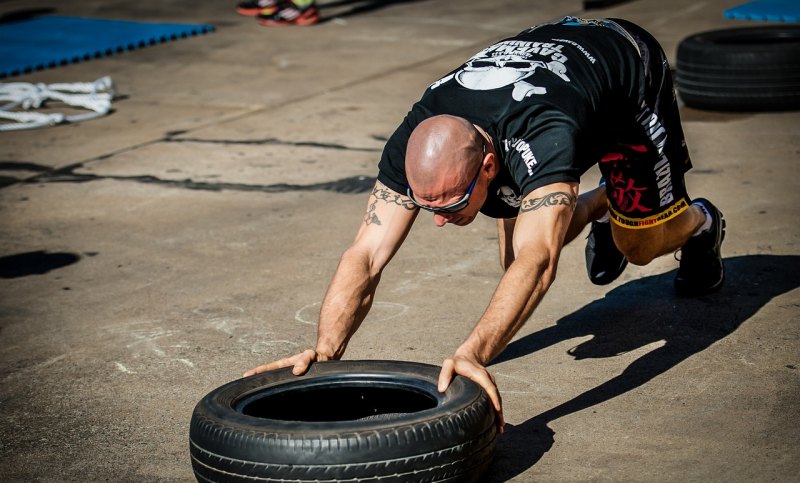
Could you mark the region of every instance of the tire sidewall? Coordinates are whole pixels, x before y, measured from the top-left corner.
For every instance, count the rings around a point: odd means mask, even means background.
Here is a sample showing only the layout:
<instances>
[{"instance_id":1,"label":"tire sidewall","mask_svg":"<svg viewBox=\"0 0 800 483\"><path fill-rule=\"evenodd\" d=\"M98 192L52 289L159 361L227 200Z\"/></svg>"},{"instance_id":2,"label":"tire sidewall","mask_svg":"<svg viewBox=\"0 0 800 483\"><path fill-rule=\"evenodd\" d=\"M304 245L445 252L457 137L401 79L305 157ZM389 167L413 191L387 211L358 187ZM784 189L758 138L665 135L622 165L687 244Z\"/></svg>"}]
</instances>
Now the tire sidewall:
<instances>
[{"instance_id":1,"label":"tire sidewall","mask_svg":"<svg viewBox=\"0 0 800 483\"><path fill-rule=\"evenodd\" d=\"M211 392L198 403L193 414L190 435L191 442L204 450L220 456L259 463L292 465L312 457L315 464L340 464L344 459L353 463L365 463L377 459L402 458L409 455L433 452L452 447L485 433L495 422L494 411L485 411L489 404L488 397L477 385L462 377L456 377L445 393L438 393L436 386L439 367L417 363L399 363L391 361L332 361L315 363L304 376L294 376L289 368L256 375L229 383ZM235 409L238 402L257 392L273 390L284 385L313 380L323 381L327 378L393 380L411 380L438 401L435 408L407 414L382 421L293 422L248 416ZM310 451L297 454L298 441ZM365 439L375 438L374 444L364 444Z\"/></svg>"},{"instance_id":2,"label":"tire sidewall","mask_svg":"<svg viewBox=\"0 0 800 483\"><path fill-rule=\"evenodd\" d=\"M677 50L676 77L678 92L686 105L694 108L733 111L762 111L791 110L800 108L800 25L779 25L777 26L748 27L702 32L689 36L680 42Z\"/></svg>"},{"instance_id":3,"label":"tire sidewall","mask_svg":"<svg viewBox=\"0 0 800 483\"><path fill-rule=\"evenodd\" d=\"M731 56L739 60L743 55L745 60L750 57L758 60L762 64L775 60L790 61L796 65L800 60L796 57L797 47L800 43L800 27L794 26L767 26L763 27L745 27L702 32L688 36L679 43L678 50L678 61L699 61L705 64L727 64ZM794 52L793 59L785 57L788 52ZM762 58L766 56L766 61Z\"/></svg>"}]
</instances>

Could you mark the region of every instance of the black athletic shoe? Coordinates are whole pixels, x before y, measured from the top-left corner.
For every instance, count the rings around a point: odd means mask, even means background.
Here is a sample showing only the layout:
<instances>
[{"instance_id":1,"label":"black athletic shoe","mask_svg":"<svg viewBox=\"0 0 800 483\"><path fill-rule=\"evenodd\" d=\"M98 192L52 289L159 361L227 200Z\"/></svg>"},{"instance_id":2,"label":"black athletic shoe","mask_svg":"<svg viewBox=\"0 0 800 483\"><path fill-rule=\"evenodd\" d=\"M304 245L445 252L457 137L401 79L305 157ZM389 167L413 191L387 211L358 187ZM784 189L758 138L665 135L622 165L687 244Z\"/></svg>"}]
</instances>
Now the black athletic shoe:
<instances>
[{"instance_id":1,"label":"black athletic shoe","mask_svg":"<svg viewBox=\"0 0 800 483\"><path fill-rule=\"evenodd\" d=\"M627 259L619 250L614 243L611 231L611 221L602 223L592 222L590 232L587 238L585 253L587 271L591 282L597 285L605 285L611 283L621 275L628 263Z\"/></svg>"},{"instance_id":2,"label":"black athletic shoe","mask_svg":"<svg viewBox=\"0 0 800 483\"><path fill-rule=\"evenodd\" d=\"M699 198L693 201L701 204L712 215L712 223L709 230L696 236L691 237L681 249L680 264L675 280L675 287L678 294L684 296L698 296L710 293L719 289L724 281L724 267L721 256L721 245L725 235L725 222L721 212L707 200Z\"/></svg>"}]
</instances>

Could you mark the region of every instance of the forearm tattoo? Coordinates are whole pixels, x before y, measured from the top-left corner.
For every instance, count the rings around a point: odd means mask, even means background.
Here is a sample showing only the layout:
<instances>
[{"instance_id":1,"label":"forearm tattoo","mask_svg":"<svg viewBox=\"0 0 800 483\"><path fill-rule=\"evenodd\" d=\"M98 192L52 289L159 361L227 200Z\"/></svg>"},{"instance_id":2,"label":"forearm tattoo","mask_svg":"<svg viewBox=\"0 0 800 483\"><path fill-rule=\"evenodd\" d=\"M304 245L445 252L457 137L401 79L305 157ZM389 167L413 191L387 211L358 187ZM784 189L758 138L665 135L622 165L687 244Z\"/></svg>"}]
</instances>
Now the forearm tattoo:
<instances>
[{"instance_id":1,"label":"forearm tattoo","mask_svg":"<svg viewBox=\"0 0 800 483\"><path fill-rule=\"evenodd\" d=\"M559 206L564 205L569 207L573 212L577 205L577 197L568 192L555 192L544 195L543 197L524 200L520 208L520 213L523 213L537 210L541 208Z\"/></svg>"},{"instance_id":2,"label":"forearm tattoo","mask_svg":"<svg viewBox=\"0 0 800 483\"><path fill-rule=\"evenodd\" d=\"M384 187L375 186L371 194L368 207L364 222L367 225L375 224L376 225L381 225L381 221L375 212L378 202L381 201L388 204L395 204L411 211L417 207L406 197L392 191Z\"/></svg>"}]
</instances>

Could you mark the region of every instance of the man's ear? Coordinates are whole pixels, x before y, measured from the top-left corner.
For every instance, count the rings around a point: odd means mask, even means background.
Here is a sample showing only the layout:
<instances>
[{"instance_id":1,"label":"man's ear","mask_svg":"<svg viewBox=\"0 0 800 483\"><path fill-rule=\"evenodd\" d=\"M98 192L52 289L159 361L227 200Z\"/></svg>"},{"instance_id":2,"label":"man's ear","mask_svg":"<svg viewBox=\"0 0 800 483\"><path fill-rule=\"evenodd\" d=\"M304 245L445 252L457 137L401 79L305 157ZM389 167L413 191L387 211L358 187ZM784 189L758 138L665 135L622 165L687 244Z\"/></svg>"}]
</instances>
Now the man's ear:
<instances>
[{"instance_id":1,"label":"man's ear","mask_svg":"<svg viewBox=\"0 0 800 483\"><path fill-rule=\"evenodd\" d=\"M488 152L484 161L484 165L482 169L486 169L490 180L492 180L498 175L500 168L498 159L495 153L491 152L489 154Z\"/></svg>"}]
</instances>

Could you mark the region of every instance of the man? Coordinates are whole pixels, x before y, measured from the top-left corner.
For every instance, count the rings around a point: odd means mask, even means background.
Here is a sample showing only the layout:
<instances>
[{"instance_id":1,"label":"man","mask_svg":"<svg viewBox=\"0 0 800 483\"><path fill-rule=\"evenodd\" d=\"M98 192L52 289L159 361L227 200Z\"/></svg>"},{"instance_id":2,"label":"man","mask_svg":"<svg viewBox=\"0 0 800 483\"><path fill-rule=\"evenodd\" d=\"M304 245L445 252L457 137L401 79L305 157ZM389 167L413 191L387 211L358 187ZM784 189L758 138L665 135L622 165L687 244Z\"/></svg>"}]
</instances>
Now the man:
<instances>
[{"instance_id":1,"label":"man","mask_svg":"<svg viewBox=\"0 0 800 483\"><path fill-rule=\"evenodd\" d=\"M700 295L719 289L725 276L719 250L725 230L721 214L708 200L698 199L690 204L682 176L691 166L682 133L668 65L659 44L641 28L622 20L586 20L569 17L555 23L537 26L482 50L459 68L432 84L388 141L379 164L378 180L369 198L366 215L352 245L344 252L321 307L316 348L251 370L246 375L292 365L294 374L303 374L313 361L338 359L369 310L382 271L402 243L420 209L432 213L435 225L469 225L479 212L498 219L501 263L505 271L487 308L464 343L443 363L438 390L445 391L456 373L468 377L483 386L502 421L502 404L495 382L485 365L502 351L531 314L553 282L561 248L592 222L586 250L587 269L592 282L605 285L620 276L628 261L641 266L661 255L681 250L680 266L674 283L679 294ZM600 186L578 195L580 175L597 162L604 178Z\"/></svg>"}]
</instances>

